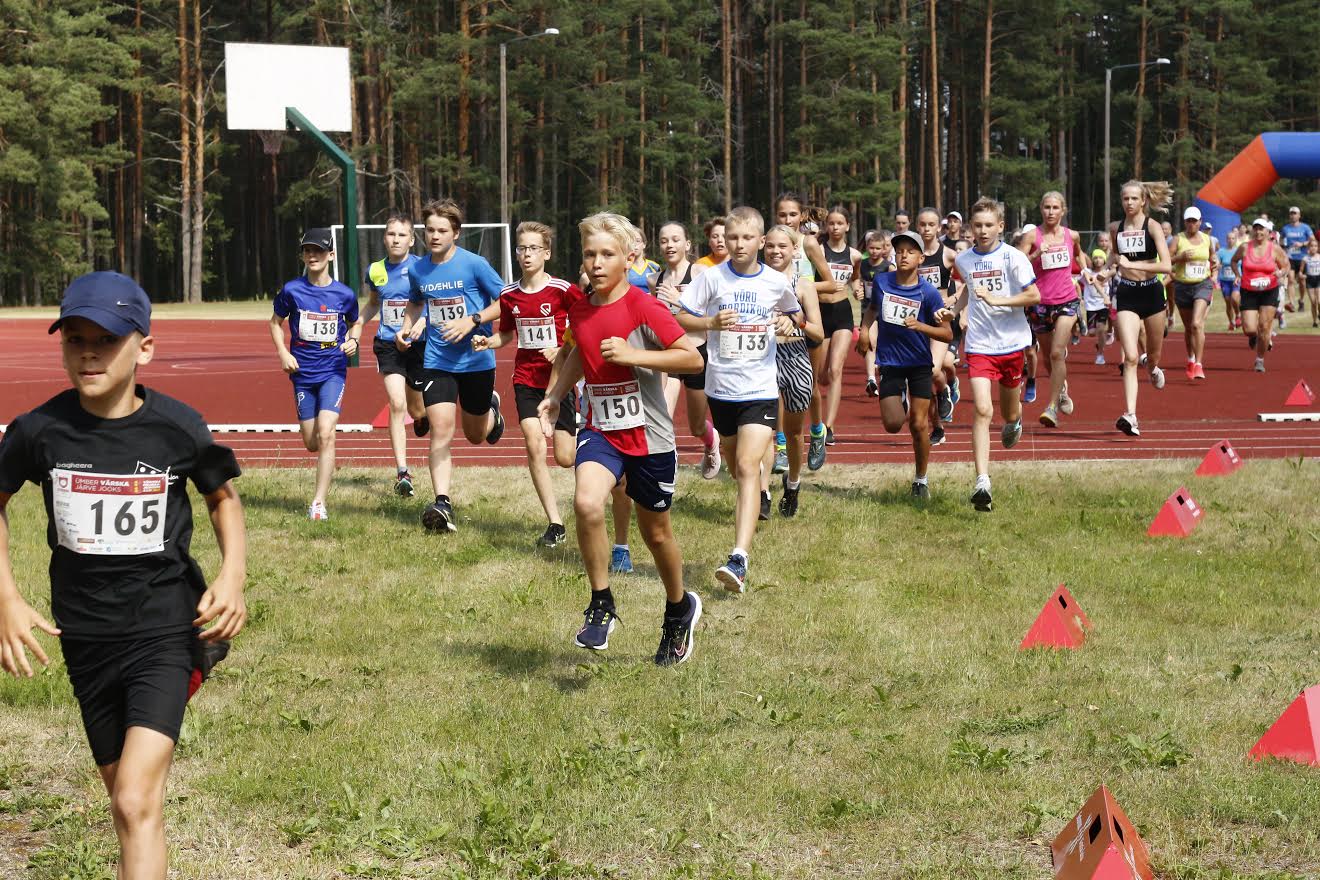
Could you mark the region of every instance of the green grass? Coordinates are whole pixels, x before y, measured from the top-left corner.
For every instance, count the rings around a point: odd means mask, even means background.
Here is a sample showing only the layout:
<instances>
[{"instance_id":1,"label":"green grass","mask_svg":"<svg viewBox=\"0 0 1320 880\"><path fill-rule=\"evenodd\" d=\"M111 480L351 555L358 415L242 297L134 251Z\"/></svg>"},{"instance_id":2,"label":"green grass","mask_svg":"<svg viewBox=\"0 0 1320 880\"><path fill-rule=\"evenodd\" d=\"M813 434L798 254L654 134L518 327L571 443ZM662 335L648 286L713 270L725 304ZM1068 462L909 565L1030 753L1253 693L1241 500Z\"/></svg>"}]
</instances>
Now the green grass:
<instances>
[{"instance_id":1,"label":"green grass","mask_svg":"<svg viewBox=\"0 0 1320 880\"><path fill-rule=\"evenodd\" d=\"M689 581L707 600L694 660L673 671L652 667L662 595L641 541L632 541L638 572L613 584L624 621L603 655L570 646L587 593L574 549L546 555L529 546L544 526L523 470L462 469L456 487L460 533L427 537L416 524L420 504L388 497L385 472L341 471L325 525L303 519L311 472L252 472L241 479L251 536L249 629L190 710L171 782L167 819L178 878L297 878L1038 878L1050 875L1048 843L1100 782L1109 784L1153 851L1157 877L1191 880L1314 878L1320 869L1320 769L1246 760L1245 753L1301 688L1320 681L1320 596L1316 595L1320 462L1252 462L1231 477L1197 480L1187 463L995 465L996 513L976 516L964 499L972 477L966 466L935 470L931 505L920 511L908 504L906 467L827 468L805 484L800 518L763 525L753 552L751 593L731 599L714 589L712 573L730 544L731 485L684 470L674 516ZM31 681L0 683L0 854L8 825L22 831L10 855L33 878L107 878L114 840L62 667ZM1055 585L1065 581L1097 627L1079 652L1017 652L1017 644ZM11 505L15 563L25 590L45 602L44 524L38 492L22 492ZM1147 539L1143 531L1167 494L1184 482L1208 513L1189 540ZM201 518L194 545L209 572L217 555ZM571 480L555 475L566 503Z\"/></svg>"}]
</instances>

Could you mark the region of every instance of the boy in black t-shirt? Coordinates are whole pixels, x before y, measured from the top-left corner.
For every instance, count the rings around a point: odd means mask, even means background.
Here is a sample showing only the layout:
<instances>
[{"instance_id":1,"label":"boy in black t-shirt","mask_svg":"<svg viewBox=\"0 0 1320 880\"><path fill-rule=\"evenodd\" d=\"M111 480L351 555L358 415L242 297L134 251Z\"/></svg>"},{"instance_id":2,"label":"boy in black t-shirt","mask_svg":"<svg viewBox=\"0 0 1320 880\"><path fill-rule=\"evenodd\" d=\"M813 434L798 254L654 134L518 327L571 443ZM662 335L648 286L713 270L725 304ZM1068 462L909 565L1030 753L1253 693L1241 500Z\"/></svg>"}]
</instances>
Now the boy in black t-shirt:
<instances>
[{"instance_id":1,"label":"boy in black t-shirt","mask_svg":"<svg viewBox=\"0 0 1320 880\"><path fill-rule=\"evenodd\" d=\"M65 292L60 315L49 331L60 330L63 363L73 387L13 421L0 444L0 666L15 676L32 676L27 649L44 665L49 661L32 630L58 637L95 761L111 799L112 817L121 848L119 878L163 878L167 875L163 809L167 777L188 697L244 624L245 529L241 504L230 481L241 473L231 449L215 444L201 416L184 404L135 384L136 367L150 362L155 342L150 335L150 301L136 282L115 272L95 272L77 278ZM9 558L8 499L27 481L41 486L47 513L53 625L30 607L18 591ZM189 552L193 517L185 483L190 479L204 497L224 561L210 588Z\"/></svg>"}]
</instances>

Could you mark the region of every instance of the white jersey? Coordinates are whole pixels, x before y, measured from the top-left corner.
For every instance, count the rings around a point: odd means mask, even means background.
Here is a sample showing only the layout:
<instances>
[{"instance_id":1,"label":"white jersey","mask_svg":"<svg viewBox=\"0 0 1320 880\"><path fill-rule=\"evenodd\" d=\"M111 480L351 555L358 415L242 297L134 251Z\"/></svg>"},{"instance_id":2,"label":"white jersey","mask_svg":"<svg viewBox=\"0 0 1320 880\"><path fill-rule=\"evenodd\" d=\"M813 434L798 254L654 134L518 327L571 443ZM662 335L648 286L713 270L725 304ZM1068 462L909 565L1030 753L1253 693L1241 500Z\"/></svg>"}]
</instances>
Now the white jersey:
<instances>
[{"instance_id":1,"label":"white jersey","mask_svg":"<svg viewBox=\"0 0 1320 880\"><path fill-rule=\"evenodd\" d=\"M1104 294L1105 285L1098 280L1099 273L1088 267L1082 270L1084 308L1090 312L1094 312L1106 309Z\"/></svg>"},{"instance_id":2,"label":"white jersey","mask_svg":"<svg viewBox=\"0 0 1320 880\"><path fill-rule=\"evenodd\" d=\"M968 321L963 349L970 354L999 355L1020 351L1031 345L1032 333L1022 306L997 306L983 301L974 294L978 286L987 288L992 299L1013 297L1035 283L1034 271L1029 260L1022 252L1001 242L995 249L988 253L980 253L974 248L961 252L954 261L959 276L968 286L967 307Z\"/></svg>"},{"instance_id":3,"label":"white jersey","mask_svg":"<svg viewBox=\"0 0 1320 880\"><path fill-rule=\"evenodd\" d=\"M718 400L733 402L777 399L778 391L774 321L776 313L790 315L799 311L800 307L792 284L783 273L759 263L755 274L740 275L726 262L701 274L688 285L681 297L680 304L687 313L700 317L713 317L723 309L735 309L739 315L737 324L728 329L707 331L707 365L705 381L705 394Z\"/></svg>"}]
</instances>

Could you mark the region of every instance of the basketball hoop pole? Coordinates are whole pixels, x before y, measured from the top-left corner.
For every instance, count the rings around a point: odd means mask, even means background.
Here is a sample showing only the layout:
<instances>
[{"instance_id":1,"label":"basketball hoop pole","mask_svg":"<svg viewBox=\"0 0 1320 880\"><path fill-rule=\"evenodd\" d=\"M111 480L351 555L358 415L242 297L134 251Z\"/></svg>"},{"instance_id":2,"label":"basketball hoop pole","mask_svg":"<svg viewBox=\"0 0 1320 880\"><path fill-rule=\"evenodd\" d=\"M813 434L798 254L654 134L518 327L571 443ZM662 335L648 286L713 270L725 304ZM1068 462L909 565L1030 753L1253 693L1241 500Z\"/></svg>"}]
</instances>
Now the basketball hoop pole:
<instances>
[{"instance_id":1,"label":"basketball hoop pole","mask_svg":"<svg viewBox=\"0 0 1320 880\"><path fill-rule=\"evenodd\" d=\"M355 163L345 152L294 107L286 107L287 121L299 130L309 135L323 153L342 169L343 179L344 254L345 278L338 279L356 291L359 279L356 205L357 201L357 177ZM358 366L359 358L356 352L350 360L351 366Z\"/></svg>"}]
</instances>

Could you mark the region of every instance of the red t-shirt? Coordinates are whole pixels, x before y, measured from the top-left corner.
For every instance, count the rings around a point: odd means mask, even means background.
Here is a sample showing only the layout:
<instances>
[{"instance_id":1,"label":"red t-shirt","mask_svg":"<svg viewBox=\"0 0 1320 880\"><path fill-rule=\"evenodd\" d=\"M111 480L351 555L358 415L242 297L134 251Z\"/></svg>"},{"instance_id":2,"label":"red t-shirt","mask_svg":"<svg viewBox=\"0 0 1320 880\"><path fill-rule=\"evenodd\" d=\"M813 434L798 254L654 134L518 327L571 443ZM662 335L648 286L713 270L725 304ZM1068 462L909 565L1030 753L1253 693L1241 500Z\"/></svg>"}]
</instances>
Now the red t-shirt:
<instances>
[{"instance_id":1,"label":"red t-shirt","mask_svg":"<svg viewBox=\"0 0 1320 880\"><path fill-rule=\"evenodd\" d=\"M622 366L606 362L599 349L603 340L619 336L635 347L654 350L666 349L685 334L667 306L637 287L631 287L621 299L607 305L595 305L590 296L583 296L569 307L569 319L580 354L587 391L588 426L601 433L616 449L627 455L645 455L674 452L675 447L673 425L664 395L663 372Z\"/></svg>"},{"instance_id":2,"label":"red t-shirt","mask_svg":"<svg viewBox=\"0 0 1320 880\"><path fill-rule=\"evenodd\" d=\"M546 285L536 292L526 292L518 282L504 287L499 298L501 309L498 328L501 333L515 333L517 348L514 364L513 383L544 390L548 385L552 364L541 354L544 349L563 346L569 306L584 295L578 287L562 279L550 277Z\"/></svg>"}]
</instances>

